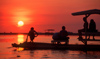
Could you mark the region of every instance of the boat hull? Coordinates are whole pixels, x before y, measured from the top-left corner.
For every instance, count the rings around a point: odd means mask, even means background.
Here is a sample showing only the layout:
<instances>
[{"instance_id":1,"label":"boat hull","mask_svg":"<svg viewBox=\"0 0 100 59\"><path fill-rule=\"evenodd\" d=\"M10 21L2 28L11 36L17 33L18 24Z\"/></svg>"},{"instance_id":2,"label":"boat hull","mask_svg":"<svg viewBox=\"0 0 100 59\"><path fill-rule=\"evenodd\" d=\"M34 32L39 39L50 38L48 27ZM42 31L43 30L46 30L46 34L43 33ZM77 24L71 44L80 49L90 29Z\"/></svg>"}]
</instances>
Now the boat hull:
<instances>
[{"instance_id":1,"label":"boat hull","mask_svg":"<svg viewBox=\"0 0 100 59\"><path fill-rule=\"evenodd\" d=\"M26 42L24 43L17 44L15 43L11 45L14 47L21 47L27 49L56 49L60 50L58 49L63 50L89 50L89 51L93 50L100 51L100 45L80 45L76 44L78 45L71 44L65 45L67 44L58 44L44 43L40 43L36 42L34 43Z\"/></svg>"}]
</instances>

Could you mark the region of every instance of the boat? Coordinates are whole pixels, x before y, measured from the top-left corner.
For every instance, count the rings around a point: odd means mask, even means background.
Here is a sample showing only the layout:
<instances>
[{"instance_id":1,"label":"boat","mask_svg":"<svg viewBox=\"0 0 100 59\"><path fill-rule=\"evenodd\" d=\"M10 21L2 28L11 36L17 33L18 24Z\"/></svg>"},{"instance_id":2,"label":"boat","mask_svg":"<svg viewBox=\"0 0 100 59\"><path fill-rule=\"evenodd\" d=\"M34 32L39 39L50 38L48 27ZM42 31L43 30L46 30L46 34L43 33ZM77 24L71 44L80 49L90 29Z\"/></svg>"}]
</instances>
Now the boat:
<instances>
[{"instance_id":1,"label":"boat","mask_svg":"<svg viewBox=\"0 0 100 59\"><path fill-rule=\"evenodd\" d=\"M92 39L92 40L87 39L87 33L85 32L86 34L85 34L85 39L79 39L79 41L82 41L84 44L53 44L53 43L41 43L41 42L27 42L27 39L26 39L26 42L20 43L20 44L16 44L16 43L14 43L12 44L13 47L21 47L26 49L62 49L62 50L84 50L87 51L88 49L90 52L92 50L100 51L100 45L89 44L87 45L87 41L100 41L100 40L94 40ZM86 15L86 14L100 14L100 10L97 9L93 9L93 10L86 10L87 11L75 12L75 13L72 13L73 16L75 16L75 15ZM90 34L97 34L97 33L90 33ZM89 33L88 34L89 34ZM85 45L84 45L85 44Z\"/></svg>"},{"instance_id":2,"label":"boat","mask_svg":"<svg viewBox=\"0 0 100 59\"><path fill-rule=\"evenodd\" d=\"M18 44L14 43L11 45L14 47L21 47L25 49L51 49L64 50L87 50L92 51L90 50L94 51L93 50L99 51L98 50L100 51L100 45L91 45L93 44L89 45L79 44L74 45L76 44L56 44L48 43L34 42L25 42L23 43Z\"/></svg>"}]
</instances>

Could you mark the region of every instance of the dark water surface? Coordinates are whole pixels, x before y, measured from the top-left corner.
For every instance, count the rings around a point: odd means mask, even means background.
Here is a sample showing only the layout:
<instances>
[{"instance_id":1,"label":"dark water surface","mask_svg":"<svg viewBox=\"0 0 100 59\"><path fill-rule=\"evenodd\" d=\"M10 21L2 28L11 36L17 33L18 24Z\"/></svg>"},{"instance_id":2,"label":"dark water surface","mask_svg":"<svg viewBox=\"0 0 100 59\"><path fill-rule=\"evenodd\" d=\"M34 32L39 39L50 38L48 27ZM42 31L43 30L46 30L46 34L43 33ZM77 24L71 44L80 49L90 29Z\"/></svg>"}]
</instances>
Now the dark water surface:
<instances>
[{"instance_id":1,"label":"dark water surface","mask_svg":"<svg viewBox=\"0 0 100 59\"><path fill-rule=\"evenodd\" d=\"M27 35L0 35L0 59L100 59L100 51L80 51L66 50L24 50L24 48L16 48L11 46L12 43L19 43L17 44L24 42L26 39ZM51 43L52 37L53 36L43 35L39 35L39 36L35 38L34 42L40 42L47 43ZM77 37L79 36L68 36L70 37L69 44L83 44L83 43L77 40ZM88 44L100 44L100 42L88 42ZM99 39L100 39L100 37L95 37ZM31 41L29 39L28 37L28 41Z\"/></svg>"}]
</instances>

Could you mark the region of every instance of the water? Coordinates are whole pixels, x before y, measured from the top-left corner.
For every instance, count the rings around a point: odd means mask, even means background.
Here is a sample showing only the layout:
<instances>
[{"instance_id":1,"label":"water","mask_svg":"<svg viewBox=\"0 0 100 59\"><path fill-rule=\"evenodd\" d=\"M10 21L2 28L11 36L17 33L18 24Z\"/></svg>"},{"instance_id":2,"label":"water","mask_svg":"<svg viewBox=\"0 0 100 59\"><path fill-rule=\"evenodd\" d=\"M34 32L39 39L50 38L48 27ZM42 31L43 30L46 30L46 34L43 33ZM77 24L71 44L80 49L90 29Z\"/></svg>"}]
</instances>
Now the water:
<instances>
[{"instance_id":1,"label":"water","mask_svg":"<svg viewBox=\"0 0 100 59\"><path fill-rule=\"evenodd\" d=\"M0 59L100 59L100 51L80 51L66 50L25 50L22 48L16 48L11 46L12 43L19 43L17 44L24 42L26 39L27 35L0 35ZM40 42L47 43L51 43L52 37L53 36L43 35L39 35L39 36L35 38L34 42ZM77 40L77 37L79 36L68 36L70 37L69 44L83 44L83 43ZM88 42L88 44L100 44L100 42ZM100 37L96 37L96 38L100 38ZM28 40L29 42L29 37Z\"/></svg>"}]
</instances>

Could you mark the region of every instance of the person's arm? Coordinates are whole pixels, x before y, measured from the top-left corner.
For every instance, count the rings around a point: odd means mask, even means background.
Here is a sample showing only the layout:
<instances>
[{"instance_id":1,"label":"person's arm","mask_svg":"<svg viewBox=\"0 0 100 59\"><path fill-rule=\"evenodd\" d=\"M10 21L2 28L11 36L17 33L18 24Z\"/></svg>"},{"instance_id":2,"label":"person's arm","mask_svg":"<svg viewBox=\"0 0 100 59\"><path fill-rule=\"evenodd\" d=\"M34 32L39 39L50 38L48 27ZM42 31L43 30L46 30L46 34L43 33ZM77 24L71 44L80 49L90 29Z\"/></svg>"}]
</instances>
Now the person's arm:
<instances>
[{"instance_id":1,"label":"person's arm","mask_svg":"<svg viewBox=\"0 0 100 59\"><path fill-rule=\"evenodd\" d=\"M26 42L28 41L28 38L30 31L27 35L25 43Z\"/></svg>"},{"instance_id":2,"label":"person's arm","mask_svg":"<svg viewBox=\"0 0 100 59\"><path fill-rule=\"evenodd\" d=\"M91 14L86 14L87 15L85 15L87 19Z\"/></svg>"},{"instance_id":3,"label":"person's arm","mask_svg":"<svg viewBox=\"0 0 100 59\"><path fill-rule=\"evenodd\" d=\"M26 35L29 36L30 34L30 30L29 33Z\"/></svg>"},{"instance_id":4,"label":"person's arm","mask_svg":"<svg viewBox=\"0 0 100 59\"><path fill-rule=\"evenodd\" d=\"M36 31L36 33L38 37L38 33Z\"/></svg>"},{"instance_id":5,"label":"person's arm","mask_svg":"<svg viewBox=\"0 0 100 59\"><path fill-rule=\"evenodd\" d=\"M68 32L66 30L66 36L68 36Z\"/></svg>"},{"instance_id":6,"label":"person's arm","mask_svg":"<svg viewBox=\"0 0 100 59\"><path fill-rule=\"evenodd\" d=\"M34 29L34 31L36 35L37 38L38 34Z\"/></svg>"}]
</instances>

